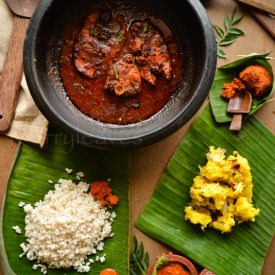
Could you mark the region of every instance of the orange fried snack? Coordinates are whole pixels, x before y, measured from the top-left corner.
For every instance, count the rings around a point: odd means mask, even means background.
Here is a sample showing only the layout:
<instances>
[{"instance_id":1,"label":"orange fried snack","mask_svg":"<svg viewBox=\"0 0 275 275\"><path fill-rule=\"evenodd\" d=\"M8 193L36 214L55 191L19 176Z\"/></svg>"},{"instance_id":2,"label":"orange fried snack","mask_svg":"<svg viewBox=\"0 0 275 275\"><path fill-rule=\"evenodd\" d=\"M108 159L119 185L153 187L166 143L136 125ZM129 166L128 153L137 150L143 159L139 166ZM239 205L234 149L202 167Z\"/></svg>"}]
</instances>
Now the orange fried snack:
<instances>
[{"instance_id":1,"label":"orange fried snack","mask_svg":"<svg viewBox=\"0 0 275 275\"><path fill-rule=\"evenodd\" d=\"M101 202L101 206L104 207L109 206L107 207L112 207L118 204L119 200L118 197L112 194L112 190L109 185L108 182L102 181L96 181L91 183L91 194L94 198L96 201L100 201Z\"/></svg>"},{"instance_id":2,"label":"orange fried snack","mask_svg":"<svg viewBox=\"0 0 275 275\"><path fill-rule=\"evenodd\" d=\"M228 83L225 83L223 86L223 90L221 94L221 95L224 99L229 100L233 97L235 93L240 92L244 92L246 89L245 85L237 78L234 78L232 82Z\"/></svg>"},{"instance_id":3,"label":"orange fried snack","mask_svg":"<svg viewBox=\"0 0 275 275\"><path fill-rule=\"evenodd\" d=\"M105 269L101 271L99 275L118 275L118 272L112 269L111 269L107 268L109 269Z\"/></svg>"},{"instance_id":4,"label":"orange fried snack","mask_svg":"<svg viewBox=\"0 0 275 275\"><path fill-rule=\"evenodd\" d=\"M255 97L260 97L265 95L271 90L272 84L272 80L273 82L272 76L268 69L264 66L259 64L254 64L256 65L251 65L246 67L243 71L240 72L239 76L240 80L244 83L249 92Z\"/></svg>"}]
</instances>

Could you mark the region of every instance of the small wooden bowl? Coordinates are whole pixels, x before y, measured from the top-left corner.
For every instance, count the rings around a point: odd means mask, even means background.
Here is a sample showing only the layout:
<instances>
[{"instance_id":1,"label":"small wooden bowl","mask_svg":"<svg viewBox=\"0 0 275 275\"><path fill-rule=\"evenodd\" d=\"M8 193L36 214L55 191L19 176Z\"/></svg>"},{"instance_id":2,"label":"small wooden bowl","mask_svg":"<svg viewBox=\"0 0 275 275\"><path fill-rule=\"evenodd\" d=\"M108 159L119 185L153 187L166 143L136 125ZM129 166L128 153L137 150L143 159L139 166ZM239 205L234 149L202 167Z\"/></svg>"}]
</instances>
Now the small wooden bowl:
<instances>
[{"instance_id":1,"label":"small wooden bowl","mask_svg":"<svg viewBox=\"0 0 275 275\"><path fill-rule=\"evenodd\" d=\"M196 268L192 262L186 258L182 256L178 255L175 255L170 252L169 254L164 254L162 255L168 259L173 262L177 262L183 265L183 267L189 271L190 273L190 275L198 275L198 272ZM154 267L157 261L157 260L151 265L150 265L147 271L147 275L152 275ZM206 273L204 273L204 275L209 275Z\"/></svg>"}]
</instances>

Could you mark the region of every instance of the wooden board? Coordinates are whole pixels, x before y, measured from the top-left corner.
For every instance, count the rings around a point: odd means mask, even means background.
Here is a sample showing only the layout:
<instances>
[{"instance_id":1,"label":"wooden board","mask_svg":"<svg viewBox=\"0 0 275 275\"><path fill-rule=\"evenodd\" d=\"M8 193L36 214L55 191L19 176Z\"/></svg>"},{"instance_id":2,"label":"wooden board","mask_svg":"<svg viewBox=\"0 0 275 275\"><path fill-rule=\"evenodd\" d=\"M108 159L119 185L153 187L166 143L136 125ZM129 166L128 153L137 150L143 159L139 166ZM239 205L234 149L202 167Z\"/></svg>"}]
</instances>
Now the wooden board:
<instances>
[{"instance_id":1,"label":"wooden board","mask_svg":"<svg viewBox=\"0 0 275 275\"><path fill-rule=\"evenodd\" d=\"M255 17L255 18L264 28L271 36L274 40L275 38L275 2L274 0L272 4L270 1L261 1L261 2L254 0L237 0L241 3L244 4L245 9L251 14Z\"/></svg>"},{"instance_id":2,"label":"wooden board","mask_svg":"<svg viewBox=\"0 0 275 275\"><path fill-rule=\"evenodd\" d=\"M266 12L270 14L275 15L275 4L274 0L237 0L240 2L249 5L249 6L257 8Z\"/></svg>"}]
</instances>

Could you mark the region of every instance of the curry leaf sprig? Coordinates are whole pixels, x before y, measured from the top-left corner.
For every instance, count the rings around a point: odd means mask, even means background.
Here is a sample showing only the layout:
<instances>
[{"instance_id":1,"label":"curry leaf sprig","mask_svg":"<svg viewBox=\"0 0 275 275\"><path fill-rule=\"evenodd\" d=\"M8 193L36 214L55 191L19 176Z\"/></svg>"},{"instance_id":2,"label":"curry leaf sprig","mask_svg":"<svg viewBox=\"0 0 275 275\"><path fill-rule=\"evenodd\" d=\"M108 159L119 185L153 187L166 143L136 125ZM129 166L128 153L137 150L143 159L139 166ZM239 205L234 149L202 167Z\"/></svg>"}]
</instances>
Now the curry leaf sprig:
<instances>
[{"instance_id":1,"label":"curry leaf sprig","mask_svg":"<svg viewBox=\"0 0 275 275\"><path fill-rule=\"evenodd\" d=\"M125 38L124 33L120 30L118 33L118 35L115 42L116 45L120 45L120 44Z\"/></svg>"},{"instance_id":2,"label":"curry leaf sprig","mask_svg":"<svg viewBox=\"0 0 275 275\"><path fill-rule=\"evenodd\" d=\"M222 47L230 45L235 42L238 37L244 35L244 33L241 29L234 27L242 20L243 16L237 17L236 12L236 7L235 7L230 19L228 15L225 15L224 22L224 28L221 27L215 24L213 26L216 31L217 35L216 34L217 49L217 53L218 57L223 58L227 58L227 56L223 50L219 47Z\"/></svg>"},{"instance_id":3,"label":"curry leaf sprig","mask_svg":"<svg viewBox=\"0 0 275 275\"><path fill-rule=\"evenodd\" d=\"M149 253L144 251L144 247L142 241L139 245L136 236L134 236L133 239L133 247L132 252L130 256L130 274L133 275L146 275L147 270L149 265Z\"/></svg>"}]
</instances>

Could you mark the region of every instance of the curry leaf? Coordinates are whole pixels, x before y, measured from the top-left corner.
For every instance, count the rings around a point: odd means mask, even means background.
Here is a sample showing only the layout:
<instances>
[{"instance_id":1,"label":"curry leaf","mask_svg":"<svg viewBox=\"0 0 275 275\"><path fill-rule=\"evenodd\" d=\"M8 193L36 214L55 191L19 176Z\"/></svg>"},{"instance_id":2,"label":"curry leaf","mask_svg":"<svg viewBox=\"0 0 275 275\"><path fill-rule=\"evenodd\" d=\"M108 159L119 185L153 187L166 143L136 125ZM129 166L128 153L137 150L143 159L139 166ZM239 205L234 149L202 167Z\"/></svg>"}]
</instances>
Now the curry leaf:
<instances>
[{"instance_id":1,"label":"curry leaf","mask_svg":"<svg viewBox=\"0 0 275 275\"><path fill-rule=\"evenodd\" d=\"M91 28L90 32L92 36L96 36L97 34L97 30L94 26L93 28Z\"/></svg>"},{"instance_id":2,"label":"curry leaf","mask_svg":"<svg viewBox=\"0 0 275 275\"><path fill-rule=\"evenodd\" d=\"M242 20L243 16L243 15L238 18L236 14L237 8L235 7L232 14L231 18L231 22L232 26L237 24Z\"/></svg>"},{"instance_id":3,"label":"curry leaf","mask_svg":"<svg viewBox=\"0 0 275 275\"><path fill-rule=\"evenodd\" d=\"M231 18L232 26L238 19L236 14L237 8L235 7L232 14Z\"/></svg>"},{"instance_id":4,"label":"curry leaf","mask_svg":"<svg viewBox=\"0 0 275 275\"><path fill-rule=\"evenodd\" d=\"M217 51L217 53L218 57L223 58L227 58L227 57L223 50L222 50L218 48Z\"/></svg>"},{"instance_id":5,"label":"curry leaf","mask_svg":"<svg viewBox=\"0 0 275 275\"><path fill-rule=\"evenodd\" d=\"M235 28L231 28L228 33L230 34L243 35L244 35L244 32L242 30Z\"/></svg>"},{"instance_id":6,"label":"curry leaf","mask_svg":"<svg viewBox=\"0 0 275 275\"><path fill-rule=\"evenodd\" d=\"M142 242L139 245L136 236L134 236L133 239L133 247L132 252L130 256L130 274L133 275L145 275L149 265L149 253L144 251L144 246Z\"/></svg>"},{"instance_id":7,"label":"curry leaf","mask_svg":"<svg viewBox=\"0 0 275 275\"><path fill-rule=\"evenodd\" d=\"M232 25L236 25L237 24L242 20L244 16L243 15L241 16L233 22L232 21Z\"/></svg>"},{"instance_id":8,"label":"curry leaf","mask_svg":"<svg viewBox=\"0 0 275 275\"><path fill-rule=\"evenodd\" d=\"M148 32L148 22L145 22L143 26L143 32L146 33Z\"/></svg>"},{"instance_id":9,"label":"curry leaf","mask_svg":"<svg viewBox=\"0 0 275 275\"><path fill-rule=\"evenodd\" d=\"M120 78L119 77L118 71L116 66L113 66L113 68L115 75L116 79Z\"/></svg>"},{"instance_id":10,"label":"curry leaf","mask_svg":"<svg viewBox=\"0 0 275 275\"><path fill-rule=\"evenodd\" d=\"M224 24L226 28L227 31L229 31L231 27L231 22L228 16L229 15L225 15Z\"/></svg>"},{"instance_id":11,"label":"curry leaf","mask_svg":"<svg viewBox=\"0 0 275 275\"><path fill-rule=\"evenodd\" d=\"M226 46L231 44L234 43L239 36L238 34L227 34L224 39L220 40L219 45L220 46Z\"/></svg>"},{"instance_id":12,"label":"curry leaf","mask_svg":"<svg viewBox=\"0 0 275 275\"><path fill-rule=\"evenodd\" d=\"M120 45L120 44L125 38L123 31L120 30L117 37L115 43L117 44L115 45Z\"/></svg>"},{"instance_id":13,"label":"curry leaf","mask_svg":"<svg viewBox=\"0 0 275 275\"><path fill-rule=\"evenodd\" d=\"M223 38L224 36L224 32L220 26L219 28L219 26L215 24L213 25L218 34Z\"/></svg>"},{"instance_id":14,"label":"curry leaf","mask_svg":"<svg viewBox=\"0 0 275 275\"><path fill-rule=\"evenodd\" d=\"M216 37L217 46L218 46L217 56L221 58L225 58L227 57L223 50L219 48L222 47L230 45L235 42L238 37L244 35L243 31L237 28L234 28L233 25L235 25L239 23L243 17L237 17L236 13L236 9L235 7L231 16L225 15L224 20L224 25L225 29L224 29L216 24L212 24L217 34Z\"/></svg>"}]
</instances>

